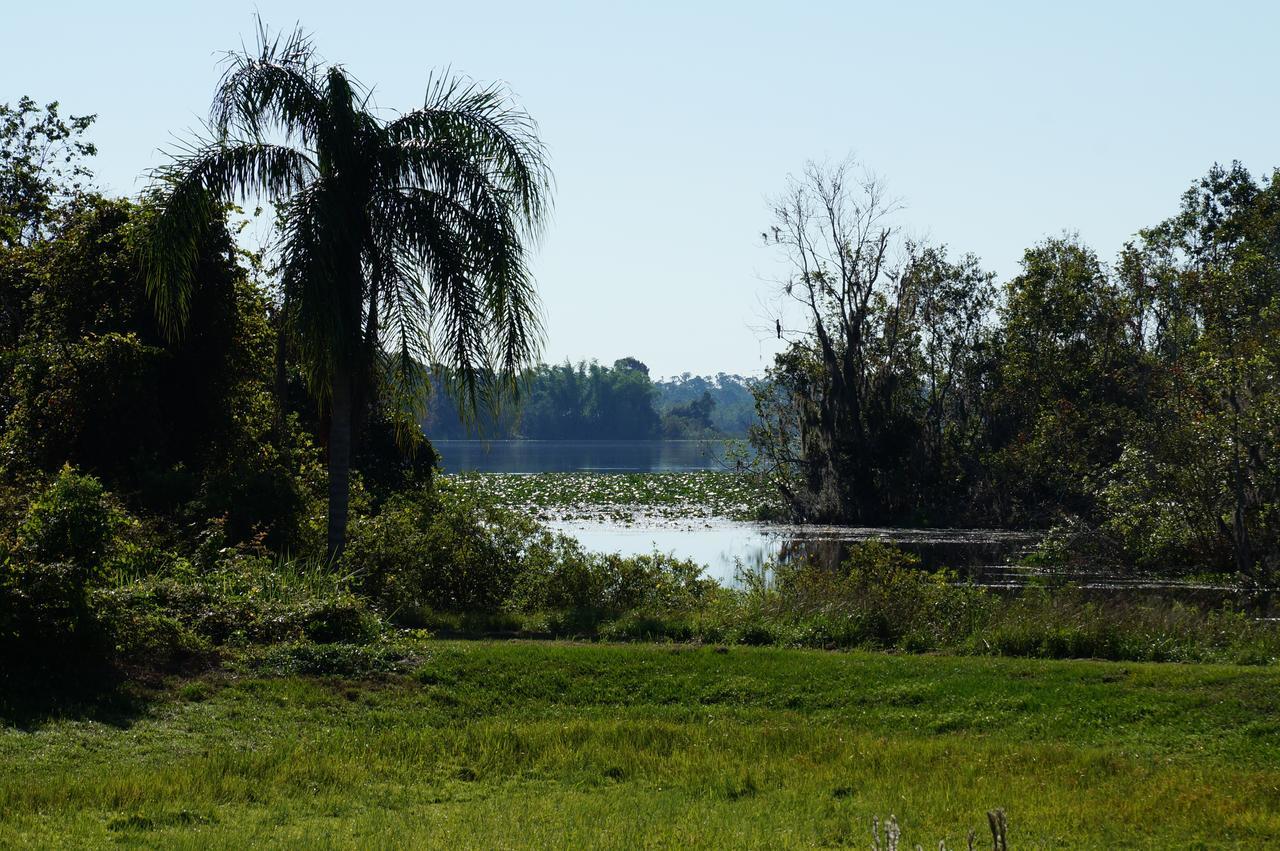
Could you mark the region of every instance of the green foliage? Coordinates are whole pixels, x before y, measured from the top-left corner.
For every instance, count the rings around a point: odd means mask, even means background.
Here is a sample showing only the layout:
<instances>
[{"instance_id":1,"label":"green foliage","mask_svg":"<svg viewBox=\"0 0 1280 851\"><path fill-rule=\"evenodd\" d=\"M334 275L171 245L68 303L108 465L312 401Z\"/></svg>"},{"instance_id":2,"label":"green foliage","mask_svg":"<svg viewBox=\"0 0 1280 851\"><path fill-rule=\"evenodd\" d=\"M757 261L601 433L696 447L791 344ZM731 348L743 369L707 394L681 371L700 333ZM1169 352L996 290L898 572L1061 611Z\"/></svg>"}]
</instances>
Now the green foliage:
<instances>
[{"instance_id":1,"label":"green foliage","mask_svg":"<svg viewBox=\"0 0 1280 851\"><path fill-rule=\"evenodd\" d=\"M120 536L130 521L94 477L80 475L68 465L31 501L12 533L12 542L0 556L0 656L25 665L71 660L69 654L92 651L98 637L98 622L90 597L126 551Z\"/></svg>"},{"instance_id":2,"label":"green foliage","mask_svg":"<svg viewBox=\"0 0 1280 851\"><path fill-rule=\"evenodd\" d=\"M784 329L779 317L778 335L787 341L755 395L759 423L751 432L752 441L796 520L862 525L932 522L970 512L973 492L983 480L971 459L981 448L982 398L987 388L982 372L991 336L985 322L994 297L992 277L971 254L954 260L945 251L902 239L890 219L895 208L873 176L858 180L851 162L828 168L811 163L774 204L773 244L790 270L777 298L800 312L799 327Z\"/></svg>"},{"instance_id":3,"label":"green foliage","mask_svg":"<svg viewBox=\"0 0 1280 851\"><path fill-rule=\"evenodd\" d=\"M523 393L514 403L494 410L484 410L473 420L449 392L449 371L440 370L423 426L436 439L458 439L481 435L487 438L562 440L701 439L731 435L745 436L755 417L752 389L758 380L721 373L711 378L686 374L669 380L651 381L647 366L635 358L622 358L611 367L585 361L558 365L541 364L524 372L520 380Z\"/></svg>"},{"instance_id":4,"label":"green foliage","mask_svg":"<svg viewBox=\"0 0 1280 851\"><path fill-rule=\"evenodd\" d=\"M199 642L213 646L266 644L303 640L319 643L371 641L383 627L366 603L349 590L347 578L336 575L322 564L232 552L201 572L179 562L166 571L99 590L92 600L104 623L115 629L120 652L128 654L147 650L128 644L137 624L155 624L157 619L170 621Z\"/></svg>"},{"instance_id":5,"label":"green foliage","mask_svg":"<svg viewBox=\"0 0 1280 851\"><path fill-rule=\"evenodd\" d=\"M998 470L1005 503L1000 509L1005 519L1041 520L1064 513L1094 516L1098 488L1109 467L1117 461L1123 441L1147 414L1145 393L1150 368L1130 330L1127 306L1120 288L1107 275L1095 254L1073 238L1051 239L1025 253L1022 273L1009 283L1003 305L998 389L994 405L999 417L992 466Z\"/></svg>"},{"instance_id":6,"label":"green foliage","mask_svg":"<svg viewBox=\"0 0 1280 851\"><path fill-rule=\"evenodd\" d=\"M709 391L704 391L702 396L683 404L676 405L670 408L663 417L663 435L669 439L687 439L707 437L716 434L712 419L716 403Z\"/></svg>"},{"instance_id":7,"label":"green foliage","mask_svg":"<svg viewBox=\"0 0 1280 851\"><path fill-rule=\"evenodd\" d=\"M699 566L658 554L632 558L586 552L571 538L550 534L522 513L504 508L464 484L442 478L437 487L395 497L375 516L357 518L344 560L361 590L394 618L409 623L442 623L440 613L493 614L504 611L525 615L528 628L592 632L600 622L641 611L662 612L694 610L714 592L714 583L703 577ZM490 629L496 622L480 620Z\"/></svg>"},{"instance_id":8,"label":"green foliage","mask_svg":"<svg viewBox=\"0 0 1280 851\"><path fill-rule=\"evenodd\" d=\"M679 432L685 436L702 437L708 434L745 438L749 429L757 420L754 402L753 389L760 383L759 379L723 373L712 376L697 376L686 373L679 376L654 382L658 393L657 407L663 419L664 435L681 436L672 432ZM693 421L685 424L681 419Z\"/></svg>"},{"instance_id":9,"label":"green foliage","mask_svg":"<svg viewBox=\"0 0 1280 851\"><path fill-rule=\"evenodd\" d=\"M143 704L96 704L54 714L14 716L0 691L0 723L6 723L0 773L0 845L58 847L144 846L241 848L274 843L366 848L379 835L410 847L505 848L869 848L872 814L897 813L905 848L925 839L963 850L968 829L988 836L983 813L998 802L1008 810L1010 848L1266 848L1280 841L1275 789L1280 780L1280 669L1071 662L653 645L418 640L388 647L306 646L265 652L270 663L157 685ZM409 673L382 670L403 663Z\"/></svg>"},{"instance_id":10,"label":"green foliage","mask_svg":"<svg viewBox=\"0 0 1280 851\"><path fill-rule=\"evenodd\" d=\"M539 366L526 377L527 395L521 407L518 428L520 436L535 439L647 439L659 436L659 420L654 405L655 392L646 367L633 359L623 359L611 368L595 362Z\"/></svg>"},{"instance_id":11,"label":"green foliage","mask_svg":"<svg viewBox=\"0 0 1280 851\"><path fill-rule=\"evenodd\" d=\"M695 610L714 594L718 586L703 576L699 565L660 554L627 558L616 554L586 553L572 538L544 535L517 577L507 603L509 609L528 613L551 612L572 612L600 619L616 618L623 615Z\"/></svg>"},{"instance_id":12,"label":"green foliage","mask_svg":"<svg viewBox=\"0 0 1280 851\"><path fill-rule=\"evenodd\" d=\"M257 49L230 53L211 108L210 138L196 140L153 175L156 212L143 232L139 247L148 290L166 330L177 333L193 315L200 244L219 205L253 196L276 205L279 224L280 333L285 333L308 389L327 410L329 483L328 553L336 558L346 541L352 443L371 410L411 400L422 383L422 363L444 364L469 408L508 391L517 372L535 360L541 329L525 245L543 225L550 199L551 176L533 119L513 105L505 88L445 78L429 81L422 107L388 118L371 103L371 93L341 65L324 66L309 36L300 29L275 37L260 23ZM385 381L398 390L376 399Z\"/></svg>"},{"instance_id":13,"label":"green foliage","mask_svg":"<svg viewBox=\"0 0 1280 851\"><path fill-rule=\"evenodd\" d=\"M68 465L63 468L48 486L31 503L17 531L16 557L38 562L68 562L80 566L88 577L102 577L118 546L118 536L126 525L124 513L109 498L100 482L92 476L81 475Z\"/></svg>"},{"instance_id":14,"label":"green foliage","mask_svg":"<svg viewBox=\"0 0 1280 851\"><path fill-rule=\"evenodd\" d=\"M427 432L438 438L464 438L479 433L487 437L516 437L545 440L572 439L651 439L661 437L661 423L655 404L657 395L646 366L634 358L622 358L609 368L594 361L553 365L540 364L524 371L519 380L522 391L518 404L482 412L478 422L472 420L467 409L447 388L454 383L451 370L438 369L434 395L428 406Z\"/></svg>"},{"instance_id":15,"label":"green foliage","mask_svg":"<svg viewBox=\"0 0 1280 851\"><path fill-rule=\"evenodd\" d=\"M60 202L84 189L92 175L82 161L96 154L96 145L82 138L96 119L95 115L71 116L69 122L60 116L58 102L51 102L41 109L33 99L23 96L16 105L0 104L0 246L31 242L43 236L49 223L56 215Z\"/></svg>"},{"instance_id":16,"label":"green foliage","mask_svg":"<svg viewBox=\"0 0 1280 851\"><path fill-rule=\"evenodd\" d=\"M442 480L439 486L390 498L377 516L357 518L353 525L344 564L349 565L364 593L377 602L384 611L411 621L422 608L454 612L497 610L507 598L523 562L540 537L536 523Z\"/></svg>"},{"instance_id":17,"label":"green foliage","mask_svg":"<svg viewBox=\"0 0 1280 851\"><path fill-rule=\"evenodd\" d=\"M89 604L89 586L94 577L84 565L64 562L41 563L10 561L0 567L0 649L0 659L10 664L29 665L49 661L72 661L67 655L88 649L94 640L97 623Z\"/></svg>"},{"instance_id":18,"label":"green foliage","mask_svg":"<svg viewBox=\"0 0 1280 851\"><path fill-rule=\"evenodd\" d=\"M972 257L952 262L943 249L902 243L903 262L888 260L896 232L878 183L851 190L846 167L808 170L779 203L772 243L795 269L782 294L800 302L803 318L755 396L761 423L751 432L759 467L769 475L796 519L846 523L979 524L1025 527L1072 526L1073 558L1101 558L1114 564L1233 571L1252 584L1270 587L1280 575L1280 408L1275 379L1280 361L1280 172L1259 183L1239 163L1214 167L1184 194L1179 214L1139 235L1111 269L1074 235L1048 239L1024 252L1021 271L997 294Z\"/></svg>"},{"instance_id":19,"label":"green foliage","mask_svg":"<svg viewBox=\"0 0 1280 851\"><path fill-rule=\"evenodd\" d=\"M273 332L268 323L265 297L232 262L230 236L218 221L203 244L192 305L197 310L183 337L171 341L156 324L133 254L134 232L150 211L125 202L85 196L68 207L56 239L13 250L0 263L23 281L25 294L11 346L2 353L9 378L0 394L3 431L0 435L3 465L9 476L37 476L69 462L102 478L111 489L130 495L131 508L174 513L182 505L198 516L228 516L228 533L237 541L263 532L273 546L298 547L316 478L307 472L317 457L297 428L278 429L272 377Z\"/></svg>"},{"instance_id":20,"label":"green foliage","mask_svg":"<svg viewBox=\"0 0 1280 851\"><path fill-rule=\"evenodd\" d=\"M259 655L252 658L251 665L255 670L280 676L293 675L305 675L368 679L380 675L408 672L415 660L414 654L404 648L393 645L336 643L318 644L311 641L295 641L272 645Z\"/></svg>"},{"instance_id":21,"label":"green foliage","mask_svg":"<svg viewBox=\"0 0 1280 851\"><path fill-rule=\"evenodd\" d=\"M916 558L886 543L873 540L856 545L839 571L828 571L802 562L778 567L775 574L775 598L771 602L778 612L805 624L803 643L819 645L901 647L910 650L935 649L950 640L958 630L971 627L989 602L977 590L955 583L955 577L944 572L930 573L920 569Z\"/></svg>"}]
</instances>

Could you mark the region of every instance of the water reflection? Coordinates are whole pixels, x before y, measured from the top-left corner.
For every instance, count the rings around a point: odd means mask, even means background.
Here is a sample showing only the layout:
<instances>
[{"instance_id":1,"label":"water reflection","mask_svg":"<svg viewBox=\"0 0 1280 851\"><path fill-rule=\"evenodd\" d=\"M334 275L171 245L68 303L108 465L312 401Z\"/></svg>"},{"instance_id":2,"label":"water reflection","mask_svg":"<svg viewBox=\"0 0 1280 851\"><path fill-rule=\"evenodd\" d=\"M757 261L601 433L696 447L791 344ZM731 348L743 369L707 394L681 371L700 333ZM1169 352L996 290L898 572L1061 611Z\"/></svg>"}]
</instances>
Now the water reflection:
<instances>
[{"instance_id":1,"label":"water reflection","mask_svg":"<svg viewBox=\"0 0 1280 851\"><path fill-rule=\"evenodd\" d=\"M1017 592L1034 583L1051 586L1069 583L1087 597L1110 601L1118 595L1134 603L1146 598L1179 601L1204 608L1216 608L1228 603L1261 618L1280 615L1274 593L1246 593L1224 580L1220 583L1176 579L1098 569L1046 569L1017 563L1036 539L1034 534L982 529L920 529L836 527L805 527L708 520L695 523L646 522L626 523L564 520L549 524L552 528L576 538L587 550L632 555L667 553L705 565L708 576L724 584L736 584L739 570L759 572L784 559L806 558L822 566L835 567L846 558L853 543L875 538L884 539L918 556L924 569L946 568L955 571L959 578L998 592Z\"/></svg>"},{"instance_id":2,"label":"water reflection","mask_svg":"<svg viewBox=\"0 0 1280 851\"><path fill-rule=\"evenodd\" d=\"M551 523L552 528L577 538L587 550L635 555L664 552L705 565L709 575L721 582L732 582L737 568L757 569L780 560L803 557L824 566L835 567L845 559L852 544L870 539L884 539L920 557L922 567L933 570L943 566L965 572L989 565L1006 565L1036 539L1030 534L992 530L958 529L923 530L888 528L773 525L710 519L693 523L650 522L618 523L603 521L564 520Z\"/></svg>"}]
</instances>

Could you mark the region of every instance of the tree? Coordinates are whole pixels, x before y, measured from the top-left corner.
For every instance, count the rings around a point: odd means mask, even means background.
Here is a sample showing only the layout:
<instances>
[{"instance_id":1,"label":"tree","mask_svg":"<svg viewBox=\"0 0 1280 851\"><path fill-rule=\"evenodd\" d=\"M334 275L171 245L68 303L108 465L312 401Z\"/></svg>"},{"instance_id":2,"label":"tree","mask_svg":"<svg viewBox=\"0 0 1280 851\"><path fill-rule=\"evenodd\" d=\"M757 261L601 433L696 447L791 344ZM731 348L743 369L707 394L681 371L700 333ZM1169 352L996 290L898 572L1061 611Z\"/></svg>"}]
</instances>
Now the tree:
<instances>
[{"instance_id":1,"label":"tree","mask_svg":"<svg viewBox=\"0 0 1280 851\"><path fill-rule=\"evenodd\" d=\"M303 31L272 39L260 25L258 52L233 52L215 93L207 137L182 151L155 174L158 214L144 241L143 259L157 312L176 334L191 311L192 254L213 206L263 196L280 208L279 269L285 322L313 393L328 405L329 553L335 558L345 545L353 419L370 400L379 373L390 375L406 397L422 386L422 363L446 365L471 408L509 388L518 369L535 358L541 334L537 299L526 263L526 244L537 236L549 204L550 176L532 118L512 105L504 89L445 78L430 81L423 107L387 120L379 116L368 91L340 65L323 66Z\"/></svg>"},{"instance_id":2,"label":"tree","mask_svg":"<svg viewBox=\"0 0 1280 851\"><path fill-rule=\"evenodd\" d=\"M717 404L709 390L704 390L701 396L691 401L676 405L667 410L662 416L664 435L669 438L681 439L692 437L703 437L714 433L714 425L711 417Z\"/></svg>"},{"instance_id":3,"label":"tree","mask_svg":"<svg viewBox=\"0 0 1280 851\"><path fill-rule=\"evenodd\" d=\"M207 240L199 246L192 295L192 316L181 339L168 338L156 317L137 266L133 238L153 211L128 201L84 193L59 207L53 233L28 245L0 248L0 282L8 292L23 294L19 322L0 342L0 472L19 481L47 476L68 463L98 478L136 510L166 512L171 529L185 528L190 518L225 517L224 531L232 543L262 532L273 546L294 547L310 534L304 519L314 514L312 497L301 476L315 465L310 443L296 429L272 429L272 330L267 320L266 299L236 262L235 244L220 215L206 231Z\"/></svg>"},{"instance_id":4,"label":"tree","mask_svg":"<svg viewBox=\"0 0 1280 851\"><path fill-rule=\"evenodd\" d=\"M780 283L782 302L802 315L800 324L782 323L788 344L767 375L771 385L756 395L760 425L752 431L753 441L764 453L798 519L820 522L885 523L913 519L922 502L918 479L926 392L922 362L927 307L947 292L988 282L975 263L946 264L941 253L927 252L900 237L891 220L895 206L874 176L858 178L850 162L830 168L810 164L776 204L772 244L780 248L792 273ZM943 337L960 331L946 331L933 319L937 358L944 357Z\"/></svg>"},{"instance_id":5,"label":"tree","mask_svg":"<svg viewBox=\"0 0 1280 851\"><path fill-rule=\"evenodd\" d=\"M23 96L16 106L0 103L0 245L28 244L46 233L46 227L59 202L78 193L86 187L92 174L82 160L96 154L96 146L82 137L96 119L95 115L71 116L69 123L60 117L57 101L45 105L43 112L33 99Z\"/></svg>"},{"instance_id":6,"label":"tree","mask_svg":"<svg viewBox=\"0 0 1280 851\"><path fill-rule=\"evenodd\" d=\"M1106 469L1118 459L1122 443L1144 412L1150 375L1132 335L1126 299L1094 252L1073 236L1048 239L1023 253L1022 272L1007 284L1001 312L1000 361L993 440L997 451L993 462L1000 469L1010 503L1005 518L1045 519L1061 511L1086 517L1094 512L1096 488Z\"/></svg>"},{"instance_id":7,"label":"tree","mask_svg":"<svg viewBox=\"0 0 1280 851\"><path fill-rule=\"evenodd\" d=\"M1138 244L1127 249L1122 261L1124 286L1133 305L1135 336L1157 362L1159 379L1149 427L1135 431L1107 486L1112 525L1120 529L1123 539L1152 560L1174 558L1218 561L1257 585L1270 586L1280 574L1280 400L1275 376L1280 372L1280 171L1261 186L1238 162L1227 168L1216 165L1184 194L1179 214L1141 234Z\"/></svg>"}]
</instances>

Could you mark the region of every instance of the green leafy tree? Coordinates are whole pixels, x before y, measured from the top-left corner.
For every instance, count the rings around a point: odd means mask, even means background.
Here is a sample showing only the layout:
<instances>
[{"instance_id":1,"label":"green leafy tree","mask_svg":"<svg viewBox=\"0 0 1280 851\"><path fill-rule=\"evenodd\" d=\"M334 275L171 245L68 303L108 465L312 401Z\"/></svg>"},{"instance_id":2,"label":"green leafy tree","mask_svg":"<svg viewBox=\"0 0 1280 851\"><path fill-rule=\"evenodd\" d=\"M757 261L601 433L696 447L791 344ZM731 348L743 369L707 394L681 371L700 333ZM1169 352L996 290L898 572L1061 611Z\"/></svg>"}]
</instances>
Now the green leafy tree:
<instances>
[{"instance_id":1,"label":"green leafy tree","mask_svg":"<svg viewBox=\"0 0 1280 851\"><path fill-rule=\"evenodd\" d=\"M261 29L259 51L233 53L215 94L210 121L211 137L184 151L157 174L159 211L142 252L158 314L176 331L190 314L193 249L214 207L238 198L265 197L281 209L279 256L284 316L311 389L328 405L329 552L336 557L346 537L354 413L370 399L378 371L393 376L407 399L422 380L420 363L448 365L471 409L509 383L519 368L534 359L541 338L537 302L526 262L526 247L546 218L550 179L532 119L512 105L502 89L443 78L429 83L423 107L388 120L378 114L367 91L341 66L322 66L306 34L271 38Z\"/></svg>"},{"instance_id":2,"label":"green leafy tree","mask_svg":"<svg viewBox=\"0 0 1280 851\"><path fill-rule=\"evenodd\" d=\"M1134 430L1122 462L1111 472L1107 524L1126 546L1127 553L1149 561L1177 559L1222 563L1257 584L1270 585L1280 573L1280 397L1275 375L1280 374L1280 172L1261 185L1238 162L1229 167L1216 166L1184 194L1179 214L1144 232L1122 259L1124 282L1134 309L1134 328L1158 365L1157 399L1147 426Z\"/></svg>"},{"instance_id":3,"label":"green leafy tree","mask_svg":"<svg viewBox=\"0 0 1280 851\"><path fill-rule=\"evenodd\" d=\"M1022 273L1008 283L1001 312L1001 346L993 440L997 453L992 460L1010 503L1001 508L1006 521L1022 522L1044 520L1063 512L1091 517L1095 507L1095 495L1107 468L1117 460L1125 437L1144 415L1149 373L1132 333L1128 306L1122 292L1092 250L1071 236L1049 239L1025 252Z\"/></svg>"},{"instance_id":4,"label":"green leafy tree","mask_svg":"<svg viewBox=\"0 0 1280 851\"><path fill-rule=\"evenodd\" d=\"M0 470L13 480L38 480L69 463L93 475L135 509L165 513L168 528L186 528L177 515L191 511L190 521L225 516L227 536L234 542L260 532L281 548L299 547L305 517L313 512L313 488L299 474L314 467L316 456L299 428L276 429L272 414L272 335L265 297L235 262L234 242L220 215L204 229L191 296L192 316L181 339L171 339L158 322L137 264L135 240L154 211L130 202L85 193L59 209L57 228L49 238L0 250L0 279L11 286L19 309L0 350Z\"/></svg>"},{"instance_id":5,"label":"green leafy tree","mask_svg":"<svg viewBox=\"0 0 1280 851\"><path fill-rule=\"evenodd\" d=\"M47 228L60 202L84 190L92 175L83 161L96 153L96 146L83 136L96 119L96 115L72 116L66 121L59 114L59 104L55 101L41 108L31 98L23 96L16 105L0 104L0 245L28 244L47 233Z\"/></svg>"}]
</instances>

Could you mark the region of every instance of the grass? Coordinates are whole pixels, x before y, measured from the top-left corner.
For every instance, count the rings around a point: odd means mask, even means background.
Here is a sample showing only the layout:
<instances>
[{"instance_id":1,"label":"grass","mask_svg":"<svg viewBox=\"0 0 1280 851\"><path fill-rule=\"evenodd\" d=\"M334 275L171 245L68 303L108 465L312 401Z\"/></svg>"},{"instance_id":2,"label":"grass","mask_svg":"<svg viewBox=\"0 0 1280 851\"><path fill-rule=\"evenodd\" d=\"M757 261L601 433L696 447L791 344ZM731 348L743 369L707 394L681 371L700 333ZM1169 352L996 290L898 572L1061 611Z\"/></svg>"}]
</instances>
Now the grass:
<instances>
[{"instance_id":1,"label":"grass","mask_svg":"<svg viewBox=\"0 0 1280 851\"><path fill-rule=\"evenodd\" d=\"M414 640L410 666L366 679L265 674L279 666L246 655L234 668L172 683L142 700L7 723L0 733L0 846L77 847L114 844L174 848L286 846L347 847L799 848L870 845L870 819L896 813L906 846L963 848L969 828L985 836L985 811L1004 807L1014 848L1258 848L1280 840L1280 671L1265 668L1042 661L782 650Z\"/></svg>"},{"instance_id":2,"label":"grass","mask_svg":"<svg viewBox=\"0 0 1280 851\"><path fill-rule=\"evenodd\" d=\"M763 507L777 498L756 476L724 471L698 471L677 473L606 473L560 472L529 474L476 473L449 477L473 493L505 507L527 511L539 520L599 519L626 522L641 514L649 518L686 521L716 517L743 520L755 519Z\"/></svg>"}]
</instances>

